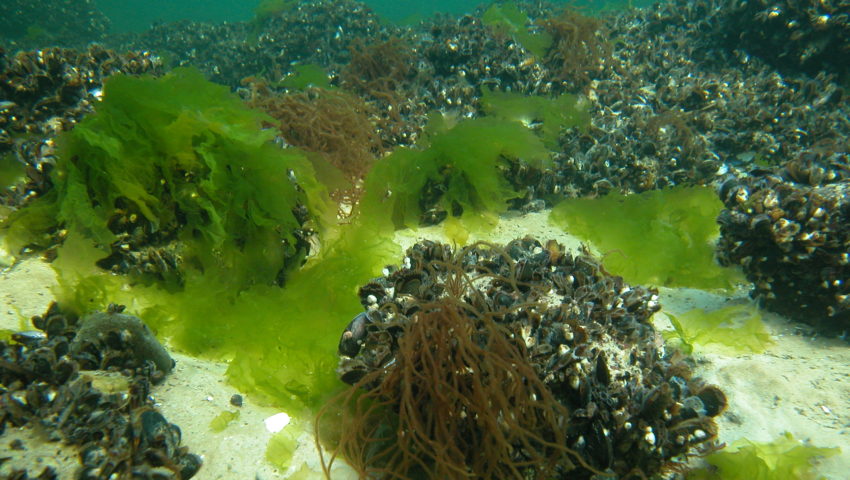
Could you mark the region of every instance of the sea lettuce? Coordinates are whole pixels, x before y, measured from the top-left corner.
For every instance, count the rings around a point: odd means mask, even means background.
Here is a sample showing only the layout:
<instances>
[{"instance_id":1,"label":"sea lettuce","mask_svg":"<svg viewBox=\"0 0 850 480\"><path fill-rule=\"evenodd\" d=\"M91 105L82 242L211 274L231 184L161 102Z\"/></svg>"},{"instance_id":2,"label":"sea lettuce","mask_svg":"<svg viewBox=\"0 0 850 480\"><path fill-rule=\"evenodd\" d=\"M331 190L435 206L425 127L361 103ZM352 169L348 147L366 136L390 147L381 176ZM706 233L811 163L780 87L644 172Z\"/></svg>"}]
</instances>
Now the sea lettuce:
<instances>
[{"instance_id":1,"label":"sea lettuce","mask_svg":"<svg viewBox=\"0 0 850 480\"><path fill-rule=\"evenodd\" d=\"M482 19L484 24L501 33L513 36L520 45L537 57L544 56L552 44L552 37L546 32L535 33L530 31L527 26L529 19L527 15L519 9L515 2L502 2L494 3L485 11Z\"/></svg>"},{"instance_id":2,"label":"sea lettuce","mask_svg":"<svg viewBox=\"0 0 850 480\"><path fill-rule=\"evenodd\" d=\"M564 230L595 246L602 253L604 267L613 274L620 275L631 283L671 287L714 288L729 288L743 277L733 269L720 267L714 260L714 247L720 230L715 220L724 206L710 187L676 187L625 196L615 193L599 198L568 199L555 206L550 216L550 221Z\"/></svg>"},{"instance_id":3,"label":"sea lettuce","mask_svg":"<svg viewBox=\"0 0 850 480\"><path fill-rule=\"evenodd\" d=\"M488 116L519 122L538 131L546 146L550 148L556 148L559 135L562 129L569 128L585 129L590 123L590 118L587 101L574 95L564 94L554 98L550 98L542 96L529 96L514 92L506 92L492 91L484 85L482 89L481 105L484 111Z\"/></svg>"},{"instance_id":4,"label":"sea lettuce","mask_svg":"<svg viewBox=\"0 0 850 480\"><path fill-rule=\"evenodd\" d=\"M674 330L662 333L667 340L676 343L686 354L691 354L694 350L705 351L729 351L733 353L763 353L767 347L774 343L764 325L759 310L753 305L733 305L709 312L701 309L695 309L678 316L667 312L663 312L671 320Z\"/></svg>"},{"instance_id":5,"label":"sea lettuce","mask_svg":"<svg viewBox=\"0 0 850 480\"><path fill-rule=\"evenodd\" d=\"M305 90L311 87L323 89L332 89L334 88L330 83L327 72L319 65L310 63L312 64L298 64L293 67L294 72L277 83L278 86L293 90Z\"/></svg>"},{"instance_id":6,"label":"sea lettuce","mask_svg":"<svg viewBox=\"0 0 850 480\"><path fill-rule=\"evenodd\" d=\"M173 237L183 244L183 264L208 274L217 273L236 289L275 282L288 265L297 264L306 252L298 250L294 232L303 226L294 213L301 207L321 218L327 207L309 161L295 150L283 150L271 142L276 132L260 128L273 119L247 107L225 87L206 81L197 70L177 69L162 78L116 75L105 82L103 99L96 107L96 111L58 139L57 164L51 177L55 189L14 214L2 224L12 251L37 241L44 242L48 232L61 228L89 238L108 255L110 247L119 238L109 222L118 217L137 216L143 219L142 227L149 237Z\"/></svg>"},{"instance_id":7,"label":"sea lettuce","mask_svg":"<svg viewBox=\"0 0 850 480\"><path fill-rule=\"evenodd\" d=\"M481 118L459 122L454 125L439 125L431 129L432 134L426 147L414 149L402 148L379 160L365 179L361 211L362 216L377 219L386 218L385 230L417 226L423 210L422 201L427 186L437 186L436 204L450 213L461 209L467 218L477 215L502 213L507 210L509 200L522 196L522 192L515 190L506 179L504 173L511 160L524 163L534 168L543 168L552 164L549 152L533 132L519 123L497 118Z\"/></svg>"},{"instance_id":8,"label":"sea lettuce","mask_svg":"<svg viewBox=\"0 0 850 480\"><path fill-rule=\"evenodd\" d=\"M812 460L817 457L829 457L840 453L840 448L829 448L817 447L803 443L793 437L792 433L786 432L771 442L755 442L745 439L740 440L723 450L709 455L704 460L714 468L696 470L687 475L687 480L813 480L824 477L817 476L812 465Z\"/></svg>"}]
</instances>

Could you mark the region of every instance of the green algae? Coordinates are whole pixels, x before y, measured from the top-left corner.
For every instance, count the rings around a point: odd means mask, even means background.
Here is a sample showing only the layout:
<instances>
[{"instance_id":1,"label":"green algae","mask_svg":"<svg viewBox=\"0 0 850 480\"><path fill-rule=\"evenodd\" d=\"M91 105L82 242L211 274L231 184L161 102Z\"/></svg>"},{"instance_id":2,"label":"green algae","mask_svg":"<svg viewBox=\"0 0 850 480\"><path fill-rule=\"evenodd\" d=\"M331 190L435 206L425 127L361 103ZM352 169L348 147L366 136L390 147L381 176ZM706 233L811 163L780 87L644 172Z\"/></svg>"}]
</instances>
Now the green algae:
<instances>
[{"instance_id":1,"label":"green algae","mask_svg":"<svg viewBox=\"0 0 850 480\"><path fill-rule=\"evenodd\" d=\"M184 287L178 291L169 291L161 286L129 282L126 277L108 274L96 268L93 261L105 253L79 234L69 236L61 247L53 264L59 282L53 293L63 308L79 313L105 308L111 302L127 305L127 312L139 316L161 337L168 338L175 349L199 357L230 360L227 376L231 384L252 396L257 402L286 408L295 413L318 407L339 385L335 374L337 342L344 327L362 309L357 296L358 287L399 256L401 250L369 220L341 227L335 239L329 240L322 254L291 275L284 287L257 285L235 292L225 279L193 272L187 276Z\"/></svg>"},{"instance_id":2,"label":"green algae","mask_svg":"<svg viewBox=\"0 0 850 480\"><path fill-rule=\"evenodd\" d=\"M311 87L326 89L333 89L326 71L320 66L316 64L298 64L293 67L294 72L279 82L278 86L296 90L304 90Z\"/></svg>"},{"instance_id":3,"label":"green algae","mask_svg":"<svg viewBox=\"0 0 850 480\"><path fill-rule=\"evenodd\" d=\"M690 354L696 351L728 352L732 354L743 353L762 353L771 345L775 343L766 329L758 308L750 304L745 305L733 305L709 312L702 309L695 309L678 316L665 311L664 314L671 320L674 330L670 332L662 332L664 338L680 348L684 353Z\"/></svg>"},{"instance_id":4,"label":"green algae","mask_svg":"<svg viewBox=\"0 0 850 480\"><path fill-rule=\"evenodd\" d=\"M162 338L168 338L174 349L202 357L231 360L228 377L244 391L265 402L299 411L319 404L324 395L337 385L334 370L339 333L361 308L356 295L358 286L379 272L380 268L398 256L400 250L366 218L332 230L326 216L319 216L322 251L305 265L285 265L276 252L291 238L294 205L306 205L321 213L327 201L306 160L294 149L283 151L270 143L275 131L259 129L266 115L249 110L223 87L208 83L196 72L179 70L161 79L118 77L108 80L102 104L61 141L54 190L19 211L13 221L4 223L6 239L14 232L17 241L51 240L51 230L65 228L64 240L53 263L59 283L53 292L62 307L79 315L106 308L109 303L125 304L129 313L139 316ZM106 226L118 201L131 207L158 232L170 228L185 245L182 282L178 285L109 274L95 265L110 253L115 234ZM281 289L274 271L286 267L289 272ZM289 177L294 176L300 188L295 188Z\"/></svg>"},{"instance_id":5,"label":"green algae","mask_svg":"<svg viewBox=\"0 0 850 480\"><path fill-rule=\"evenodd\" d=\"M298 427L294 418L284 429L272 435L267 445L265 456L267 461L282 471L286 471L291 465L293 455L298 445L297 431Z\"/></svg>"},{"instance_id":6,"label":"green algae","mask_svg":"<svg viewBox=\"0 0 850 480\"><path fill-rule=\"evenodd\" d=\"M13 153L8 153L0 156L0 191L11 187L25 179L25 170L23 164L19 162Z\"/></svg>"},{"instance_id":7,"label":"green algae","mask_svg":"<svg viewBox=\"0 0 850 480\"><path fill-rule=\"evenodd\" d=\"M498 214L507 210L509 200L521 197L524 193L514 189L505 178L504 173L510 160L520 161L534 168L543 168L551 164L549 153L539 138L530 130L518 123L497 118L481 118L459 122L453 126L432 122L429 142L425 148L417 149L402 148L379 160L365 179L361 211L366 218L386 218L390 229L410 228L418 226L422 210L422 198L429 194L425 191L427 185L440 185L436 205L449 212L462 211L467 220L484 219L487 214Z\"/></svg>"},{"instance_id":8,"label":"green algae","mask_svg":"<svg viewBox=\"0 0 850 480\"><path fill-rule=\"evenodd\" d=\"M513 2L503 2L492 4L484 13L482 20L484 24L503 34L510 35L514 37L518 43L535 56L540 57L544 56L552 44L552 36L545 32L532 32L528 29L529 17Z\"/></svg>"},{"instance_id":9,"label":"green algae","mask_svg":"<svg viewBox=\"0 0 850 480\"><path fill-rule=\"evenodd\" d=\"M811 461L817 457L828 457L836 455L840 452L840 448L827 448L811 446L795 439L791 433L786 432L771 442L754 442L747 439L740 440L723 450L706 456L704 460L714 468L691 471L687 476L687 480L812 480L823 478L817 475Z\"/></svg>"},{"instance_id":10,"label":"green algae","mask_svg":"<svg viewBox=\"0 0 850 480\"><path fill-rule=\"evenodd\" d=\"M583 130L590 125L590 116L587 102L579 97L569 94L563 94L554 98L524 95L520 93L492 91L485 86L482 90L481 105L488 116L519 122L538 131L546 146L550 148L557 148L558 138L562 129L577 128Z\"/></svg>"},{"instance_id":11,"label":"green algae","mask_svg":"<svg viewBox=\"0 0 850 480\"><path fill-rule=\"evenodd\" d=\"M623 276L630 283L672 287L687 287L707 289L729 288L743 279L740 273L733 269L720 267L714 260L714 246L720 232L716 219L723 207L713 190L707 187L676 187L671 189L647 192L626 196L614 193L601 198L568 199L556 206L550 216L550 221L564 230L594 245L603 255L603 265L610 273Z\"/></svg>"},{"instance_id":12,"label":"green algae","mask_svg":"<svg viewBox=\"0 0 850 480\"><path fill-rule=\"evenodd\" d=\"M96 111L59 138L58 159L51 178L55 189L16 212L1 224L12 253L29 244L45 245L51 231L61 228L84 235L105 249L119 238L108 223L117 216L136 215L143 218L148 235L175 235L183 245L184 265L226 278L233 288L275 282L288 265L296 263L306 253L295 248L298 242L293 233L302 226L293 212L302 205L321 218L327 207L309 161L296 150L281 150L271 142L276 132L261 129L262 123L274 121L264 114L250 109L225 87L208 82L197 70L177 69L163 78L115 76L105 82L103 99L96 107ZM290 172L299 180L298 188L290 179Z\"/></svg>"},{"instance_id":13,"label":"green algae","mask_svg":"<svg viewBox=\"0 0 850 480\"><path fill-rule=\"evenodd\" d=\"M215 417L210 423L210 428L214 433L218 433L222 432L233 422L237 420L240 416L240 410L230 411L225 410Z\"/></svg>"}]
</instances>

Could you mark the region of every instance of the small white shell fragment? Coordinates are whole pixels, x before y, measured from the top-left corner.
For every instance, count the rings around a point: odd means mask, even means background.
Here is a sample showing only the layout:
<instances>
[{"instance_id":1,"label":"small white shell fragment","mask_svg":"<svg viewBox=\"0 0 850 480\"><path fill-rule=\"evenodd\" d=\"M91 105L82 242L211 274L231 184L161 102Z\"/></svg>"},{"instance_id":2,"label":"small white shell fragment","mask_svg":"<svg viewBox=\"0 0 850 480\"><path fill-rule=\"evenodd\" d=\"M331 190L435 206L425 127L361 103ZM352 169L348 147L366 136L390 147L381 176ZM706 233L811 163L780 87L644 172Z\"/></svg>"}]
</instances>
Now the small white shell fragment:
<instances>
[{"instance_id":1,"label":"small white shell fragment","mask_svg":"<svg viewBox=\"0 0 850 480\"><path fill-rule=\"evenodd\" d=\"M290 423L291 417L287 414L283 412L271 416L264 419L264 423L266 430L271 433L275 433L279 432L284 428Z\"/></svg>"}]
</instances>

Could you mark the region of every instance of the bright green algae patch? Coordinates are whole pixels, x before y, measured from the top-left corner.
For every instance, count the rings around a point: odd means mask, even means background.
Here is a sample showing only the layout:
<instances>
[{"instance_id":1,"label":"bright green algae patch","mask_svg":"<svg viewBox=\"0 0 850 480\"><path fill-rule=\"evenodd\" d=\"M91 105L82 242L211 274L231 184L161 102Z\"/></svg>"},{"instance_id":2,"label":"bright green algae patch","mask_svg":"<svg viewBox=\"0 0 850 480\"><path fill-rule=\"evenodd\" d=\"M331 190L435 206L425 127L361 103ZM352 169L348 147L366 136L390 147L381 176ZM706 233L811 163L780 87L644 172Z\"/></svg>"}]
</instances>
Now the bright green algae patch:
<instances>
[{"instance_id":1,"label":"bright green algae patch","mask_svg":"<svg viewBox=\"0 0 850 480\"><path fill-rule=\"evenodd\" d=\"M360 309L356 288L398 256L398 249L380 232L358 220L334 237L324 236L322 253L299 270L297 254L290 266L279 253L299 224L292 212L297 203L321 214L326 205L308 162L294 149L281 150L271 142L276 132L260 128L267 116L249 109L224 87L207 82L194 70L178 70L162 78L115 77L106 82L104 98L94 113L61 139L53 191L17 212L5 225L6 240L20 244L50 238L49 230L63 227L68 233L53 265L58 274L57 298L64 307L80 313L104 309L109 302L124 303L177 349L197 355L231 360L229 375L236 386L267 401L296 410L320 404L322 396L338 385L334 372L337 342L342 329ZM105 273L94 264L107 255L116 235L106 226L118 203L133 209L157 231L169 229L185 244L182 278L178 284L146 281ZM278 287L280 268L286 269L285 288ZM301 188L293 186L290 172Z\"/></svg>"},{"instance_id":2,"label":"bright green algae patch","mask_svg":"<svg viewBox=\"0 0 850 480\"><path fill-rule=\"evenodd\" d=\"M59 139L58 160L52 178L54 190L9 217L2 227L7 228L6 240L14 253L24 245L43 242L45 232L58 227L82 234L107 252L117 237L109 227L109 220L121 215L143 217L147 235L175 235L185 248L181 249L184 264L210 275L216 273L237 289L250 285L274 283L289 264L298 262L305 252L296 250L294 232L302 226L293 211L301 205L317 215L327 207L321 200L322 188L315 182L311 165L298 151L285 151L272 144L276 132L261 129L262 123L273 121L264 114L248 108L225 87L208 82L196 70L178 69L162 78L115 76L105 82L103 101L96 106L96 111ZM298 180L300 189L288 178L291 171Z\"/></svg>"},{"instance_id":3,"label":"bright green algae patch","mask_svg":"<svg viewBox=\"0 0 850 480\"><path fill-rule=\"evenodd\" d=\"M484 85L482 89L481 105L484 111L492 117L520 122L525 126L536 129L548 148L557 148L559 134L562 129L573 128L585 129L590 123L590 115L587 101L574 95L564 94L554 98L550 98L542 96L529 96L514 92L506 92L492 91Z\"/></svg>"},{"instance_id":4,"label":"bright green algae patch","mask_svg":"<svg viewBox=\"0 0 850 480\"><path fill-rule=\"evenodd\" d=\"M721 267L714 261L714 246L720 231L716 219L723 207L713 190L707 187L676 187L671 189L653 191L626 196L614 193L601 198L565 200L553 209L549 220L566 231L592 244L602 253L604 266L610 273L622 276L631 283L671 287L714 288L729 288L742 277L735 270Z\"/></svg>"},{"instance_id":5,"label":"bright green algae patch","mask_svg":"<svg viewBox=\"0 0 850 480\"><path fill-rule=\"evenodd\" d=\"M139 316L161 336L168 337L177 349L196 356L231 360L227 375L234 386L259 401L283 407L292 414L321 405L325 397L340 386L335 374L337 344L343 328L361 309L356 292L360 285L377 274L382 266L396 260L401 252L387 237L369 226L354 224L343 228L337 240L333 241L319 257L310 261L305 268L292 274L285 287L257 285L235 293L222 278L195 273L186 277L185 288L175 293L156 286L128 285L125 277L107 274L92 265L101 252L87 240L71 235L64 243L54 264L60 282L55 294L63 307L82 312L103 308L109 302L125 304L128 311Z\"/></svg>"},{"instance_id":6,"label":"bright green algae patch","mask_svg":"<svg viewBox=\"0 0 850 480\"><path fill-rule=\"evenodd\" d=\"M701 309L695 309L678 316L665 312L673 325L674 331L662 332L666 340L671 341L685 353L690 354L696 351L717 351L735 353L763 353L767 347L774 343L763 323L760 311L753 305L733 305L709 312Z\"/></svg>"},{"instance_id":7,"label":"bright green algae patch","mask_svg":"<svg viewBox=\"0 0 850 480\"><path fill-rule=\"evenodd\" d=\"M278 86L294 90L304 90L311 87L326 89L335 89L330 83L327 72L320 66L316 64L300 64L293 67L294 72L277 83Z\"/></svg>"},{"instance_id":8,"label":"bright green algae patch","mask_svg":"<svg viewBox=\"0 0 850 480\"><path fill-rule=\"evenodd\" d=\"M513 2L503 2L501 3L493 3L485 12L482 19L484 24L501 33L511 35L527 50L537 57L543 57L552 45L552 36L545 32L533 33L528 29L529 17Z\"/></svg>"},{"instance_id":9,"label":"bright green algae patch","mask_svg":"<svg viewBox=\"0 0 850 480\"><path fill-rule=\"evenodd\" d=\"M551 164L550 154L541 141L532 131L513 121L491 118L482 118L460 122L450 128L446 125L436 126L428 144L420 149L399 149L376 163L364 182L365 195L361 201L361 212L364 217L375 219L387 218L395 229L417 227L422 213L422 197L429 195L425 188L430 185L442 185L438 205L451 213L461 208L466 218L487 213L498 214L507 210L509 199L521 197L523 193L512 188L504 175L509 160L516 160L536 168L543 168Z\"/></svg>"},{"instance_id":10,"label":"bright green algae patch","mask_svg":"<svg viewBox=\"0 0 850 480\"><path fill-rule=\"evenodd\" d=\"M240 410L231 411L225 410L213 419L210 423L210 429L215 433L219 433L223 431L233 422L237 420L240 416Z\"/></svg>"},{"instance_id":11,"label":"bright green algae patch","mask_svg":"<svg viewBox=\"0 0 850 480\"><path fill-rule=\"evenodd\" d=\"M823 478L817 475L811 461L817 457L827 457L836 455L840 452L840 448L829 448L817 447L802 443L787 432L771 442L755 442L745 439L736 442L722 451L708 455L704 461L713 466L714 470L703 469L694 471L687 475L687 480L812 480Z\"/></svg>"}]
</instances>

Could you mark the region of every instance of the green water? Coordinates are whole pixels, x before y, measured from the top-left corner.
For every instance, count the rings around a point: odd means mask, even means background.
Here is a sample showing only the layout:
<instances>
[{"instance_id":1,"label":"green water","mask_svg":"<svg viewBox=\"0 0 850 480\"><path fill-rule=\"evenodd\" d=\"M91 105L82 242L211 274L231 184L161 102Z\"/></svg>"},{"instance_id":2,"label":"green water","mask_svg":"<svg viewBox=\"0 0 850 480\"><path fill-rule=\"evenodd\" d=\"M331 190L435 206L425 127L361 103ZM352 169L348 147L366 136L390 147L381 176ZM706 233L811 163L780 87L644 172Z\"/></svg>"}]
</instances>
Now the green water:
<instances>
[{"instance_id":1,"label":"green water","mask_svg":"<svg viewBox=\"0 0 850 480\"><path fill-rule=\"evenodd\" d=\"M111 19L113 31L118 32L143 30L155 22L170 22L180 20L219 22L228 21L232 22L250 20L257 2L241 0L96 0L96 5ZM438 12L449 13L456 15L471 12L479 5L492 3L478 0L435 0L428 2L409 0L369 0L364 2L380 15L392 21L401 21L412 18L428 17ZM628 0L589 0L558 2L554 3L566 3L594 10L621 7L628 4ZM647 4L647 0L633 0L634 5Z\"/></svg>"}]
</instances>

